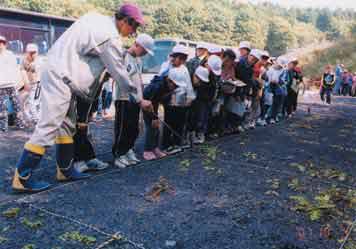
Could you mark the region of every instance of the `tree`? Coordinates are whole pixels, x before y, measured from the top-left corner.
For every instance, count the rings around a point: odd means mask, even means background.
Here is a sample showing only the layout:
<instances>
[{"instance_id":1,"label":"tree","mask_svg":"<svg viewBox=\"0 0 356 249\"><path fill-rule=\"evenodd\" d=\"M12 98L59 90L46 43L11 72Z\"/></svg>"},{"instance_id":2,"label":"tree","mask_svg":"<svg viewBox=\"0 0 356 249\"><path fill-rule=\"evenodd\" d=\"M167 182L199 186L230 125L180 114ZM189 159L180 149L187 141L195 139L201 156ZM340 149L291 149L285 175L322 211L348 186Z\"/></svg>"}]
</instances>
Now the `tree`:
<instances>
[{"instance_id":1,"label":"tree","mask_svg":"<svg viewBox=\"0 0 356 249\"><path fill-rule=\"evenodd\" d=\"M296 41L296 38L293 32L292 33L292 28L288 22L281 18L275 18L273 22L271 22L271 23L268 30L267 39L267 49L273 54L277 56L287 52L288 48L293 48Z\"/></svg>"},{"instance_id":2,"label":"tree","mask_svg":"<svg viewBox=\"0 0 356 249\"><path fill-rule=\"evenodd\" d=\"M320 31L325 32L330 31L332 27L332 16L329 10L324 9L318 16L316 20L316 26Z\"/></svg>"}]
</instances>

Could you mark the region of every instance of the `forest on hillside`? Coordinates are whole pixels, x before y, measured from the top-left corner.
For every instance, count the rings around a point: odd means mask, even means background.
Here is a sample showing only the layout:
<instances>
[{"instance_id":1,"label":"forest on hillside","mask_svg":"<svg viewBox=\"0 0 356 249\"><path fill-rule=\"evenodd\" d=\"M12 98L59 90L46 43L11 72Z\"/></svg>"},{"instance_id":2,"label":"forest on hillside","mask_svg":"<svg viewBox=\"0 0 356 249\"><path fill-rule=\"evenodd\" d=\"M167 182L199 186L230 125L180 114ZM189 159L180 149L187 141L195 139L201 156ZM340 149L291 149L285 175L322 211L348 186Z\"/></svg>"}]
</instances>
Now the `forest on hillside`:
<instances>
[{"instance_id":1,"label":"forest on hillside","mask_svg":"<svg viewBox=\"0 0 356 249\"><path fill-rule=\"evenodd\" d=\"M165 37L174 37L198 41L202 40L226 45L235 46L242 40L250 40L255 47L267 49L276 55L284 53L289 49L304 46L308 44L320 42L324 40L336 40L350 36L356 32L356 12L352 10L306 9L294 8L289 9L267 3L256 5L247 4L238 0L197 0L193 1L187 0L134 0L143 8L148 24L144 30L156 38ZM17 8L62 16L77 17L89 11L94 10L107 14L112 14L116 7L123 1L119 0L64 0L60 1L52 0L0 0L0 6Z\"/></svg>"}]
</instances>

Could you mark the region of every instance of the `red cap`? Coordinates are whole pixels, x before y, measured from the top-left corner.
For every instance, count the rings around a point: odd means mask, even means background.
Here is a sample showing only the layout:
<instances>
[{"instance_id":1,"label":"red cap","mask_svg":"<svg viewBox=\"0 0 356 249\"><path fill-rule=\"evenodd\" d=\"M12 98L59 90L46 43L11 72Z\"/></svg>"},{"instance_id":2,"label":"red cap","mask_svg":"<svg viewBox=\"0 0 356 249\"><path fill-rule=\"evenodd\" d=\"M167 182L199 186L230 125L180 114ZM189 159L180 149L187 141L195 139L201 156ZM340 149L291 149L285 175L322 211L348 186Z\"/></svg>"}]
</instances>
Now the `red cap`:
<instances>
[{"instance_id":1,"label":"red cap","mask_svg":"<svg viewBox=\"0 0 356 249\"><path fill-rule=\"evenodd\" d=\"M130 3L126 3L126 4L121 5L118 11L118 13L128 16L134 19L135 21L141 25L144 25L145 23L142 12L138 6L134 4Z\"/></svg>"}]
</instances>

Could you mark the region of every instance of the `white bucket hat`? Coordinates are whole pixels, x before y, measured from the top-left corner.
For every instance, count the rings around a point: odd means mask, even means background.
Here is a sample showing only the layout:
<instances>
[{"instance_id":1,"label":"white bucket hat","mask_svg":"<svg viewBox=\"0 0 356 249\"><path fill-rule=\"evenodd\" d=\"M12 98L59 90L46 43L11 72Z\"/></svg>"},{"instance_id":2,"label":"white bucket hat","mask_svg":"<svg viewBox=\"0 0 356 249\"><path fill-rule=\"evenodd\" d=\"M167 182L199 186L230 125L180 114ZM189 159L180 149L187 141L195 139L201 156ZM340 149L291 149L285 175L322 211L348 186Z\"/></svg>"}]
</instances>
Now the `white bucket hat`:
<instances>
[{"instance_id":1,"label":"white bucket hat","mask_svg":"<svg viewBox=\"0 0 356 249\"><path fill-rule=\"evenodd\" d=\"M256 49L252 49L250 53L251 56L253 56L259 60L261 59L261 55L260 51Z\"/></svg>"},{"instance_id":2,"label":"white bucket hat","mask_svg":"<svg viewBox=\"0 0 356 249\"><path fill-rule=\"evenodd\" d=\"M208 44L207 44L203 42L199 42L196 47L196 49L208 49Z\"/></svg>"},{"instance_id":3,"label":"white bucket hat","mask_svg":"<svg viewBox=\"0 0 356 249\"><path fill-rule=\"evenodd\" d=\"M146 34L139 34L136 39L136 43L143 47L146 51L146 52L152 56L154 55L154 40L150 35Z\"/></svg>"},{"instance_id":4,"label":"white bucket hat","mask_svg":"<svg viewBox=\"0 0 356 249\"><path fill-rule=\"evenodd\" d=\"M212 54L221 53L222 52L222 48L216 45L212 45L214 44L210 45L209 44L208 51L211 55Z\"/></svg>"},{"instance_id":5,"label":"white bucket hat","mask_svg":"<svg viewBox=\"0 0 356 249\"><path fill-rule=\"evenodd\" d=\"M213 55L209 57L208 61L208 65L215 75L220 76L222 72L222 62L221 58L215 55Z\"/></svg>"},{"instance_id":6,"label":"white bucket hat","mask_svg":"<svg viewBox=\"0 0 356 249\"><path fill-rule=\"evenodd\" d=\"M251 50L251 43L247 41L242 41L241 43L240 41L239 48L240 49L245 49L243 48L250 50Z\"/></svg>"},{"instance_id":7,"label":"white bucket hat","mask_svg":"<svg viewBox=\"0 0 356 249\"><path fill-rule=\"evenodd\" d=\"M183 45L179 44L180 45L176 45L175 48L174 46L172 51L171 54L184 54L188 56L189 56L189 52L187 47Z\"/></svg>"},{"instance_id":8,"label":"white bucket hat","mask_svg":"<svg viewBox=\"0 0 356 249\"><path fill-rule=\"evenodd\" d=\"M168 78L174 82L177 87L186 87L187 85L186 81L186 77L185 72L182 67L177 67L179 68L174 68L170 69L168 74Z\"/></svg>"},{"instance_id":9,"label":"white bucket hat","mask_svg":"<svg viewBox=\"0 0 356 249\"><path fill-rule=\"evenodd\" d=\"M209 70L206 68L202 66L200 66L196 69L195 74L198 78L204 82L209 82Z\"/></svg>"},{"instance_id":10,"label":"white bucket hat","mask_svg":"<svg viewBox=\"0 0 356 249\"><path fill-rule=\"evenodd\" d=\"M0 34L0 41L7 42L7 40L5 36L1 36Z\"/></svg>"},{"instance_id":11,"label":"white bucket hat","mask_svg":"<svg viewBox=\"0 0 356 249\"><path fill-rule=\"evenodd\" d=\"M30 53L32 52L36 52L36 53L38 52L38 48L37 44L33 43L28 43L30 44L27 44L26 48L26 52Z\"/></svg>"}]
</instances>

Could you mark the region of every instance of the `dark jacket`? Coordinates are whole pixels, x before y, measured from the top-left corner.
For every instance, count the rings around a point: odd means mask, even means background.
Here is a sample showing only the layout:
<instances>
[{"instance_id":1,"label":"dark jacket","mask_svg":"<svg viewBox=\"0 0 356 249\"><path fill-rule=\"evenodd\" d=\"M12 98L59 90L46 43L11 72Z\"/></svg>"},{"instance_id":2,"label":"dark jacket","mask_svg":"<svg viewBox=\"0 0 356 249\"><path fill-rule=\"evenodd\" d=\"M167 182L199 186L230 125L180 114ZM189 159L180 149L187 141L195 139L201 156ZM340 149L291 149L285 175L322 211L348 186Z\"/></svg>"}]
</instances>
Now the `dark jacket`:
<instances>
[{"instance_id":1,"label":"dark jacket","mask_svg":"<svg viewBox=\"0 0 356 249\"><path fill-rule=\"evenodd\" d=\"M172 95L174 91L171 91L168 87L167 83L166 78L165 76L155 76L151 81L149 85L146 86L143 92L143 99L151 101L155 111L156 113L158 109L158 105L161 103L165 103L169 102Z\"/></svg>"},{"instance_id":2,"label":"dark jacket","mask_svg":"<svg viewBox=\"0 0 356 249\"><path fill-rule=\"evenodd\" d=\"M236 69L235 67L236 73L236 78L246 84L246 87L244 88L244 92L246 95L250 95L252 89L253 90L255 87L254 81L253 79L254 69L254 65L250 65L247 61L248 60L240 60L236 65Z\"/></svg>"}]
</instances>

